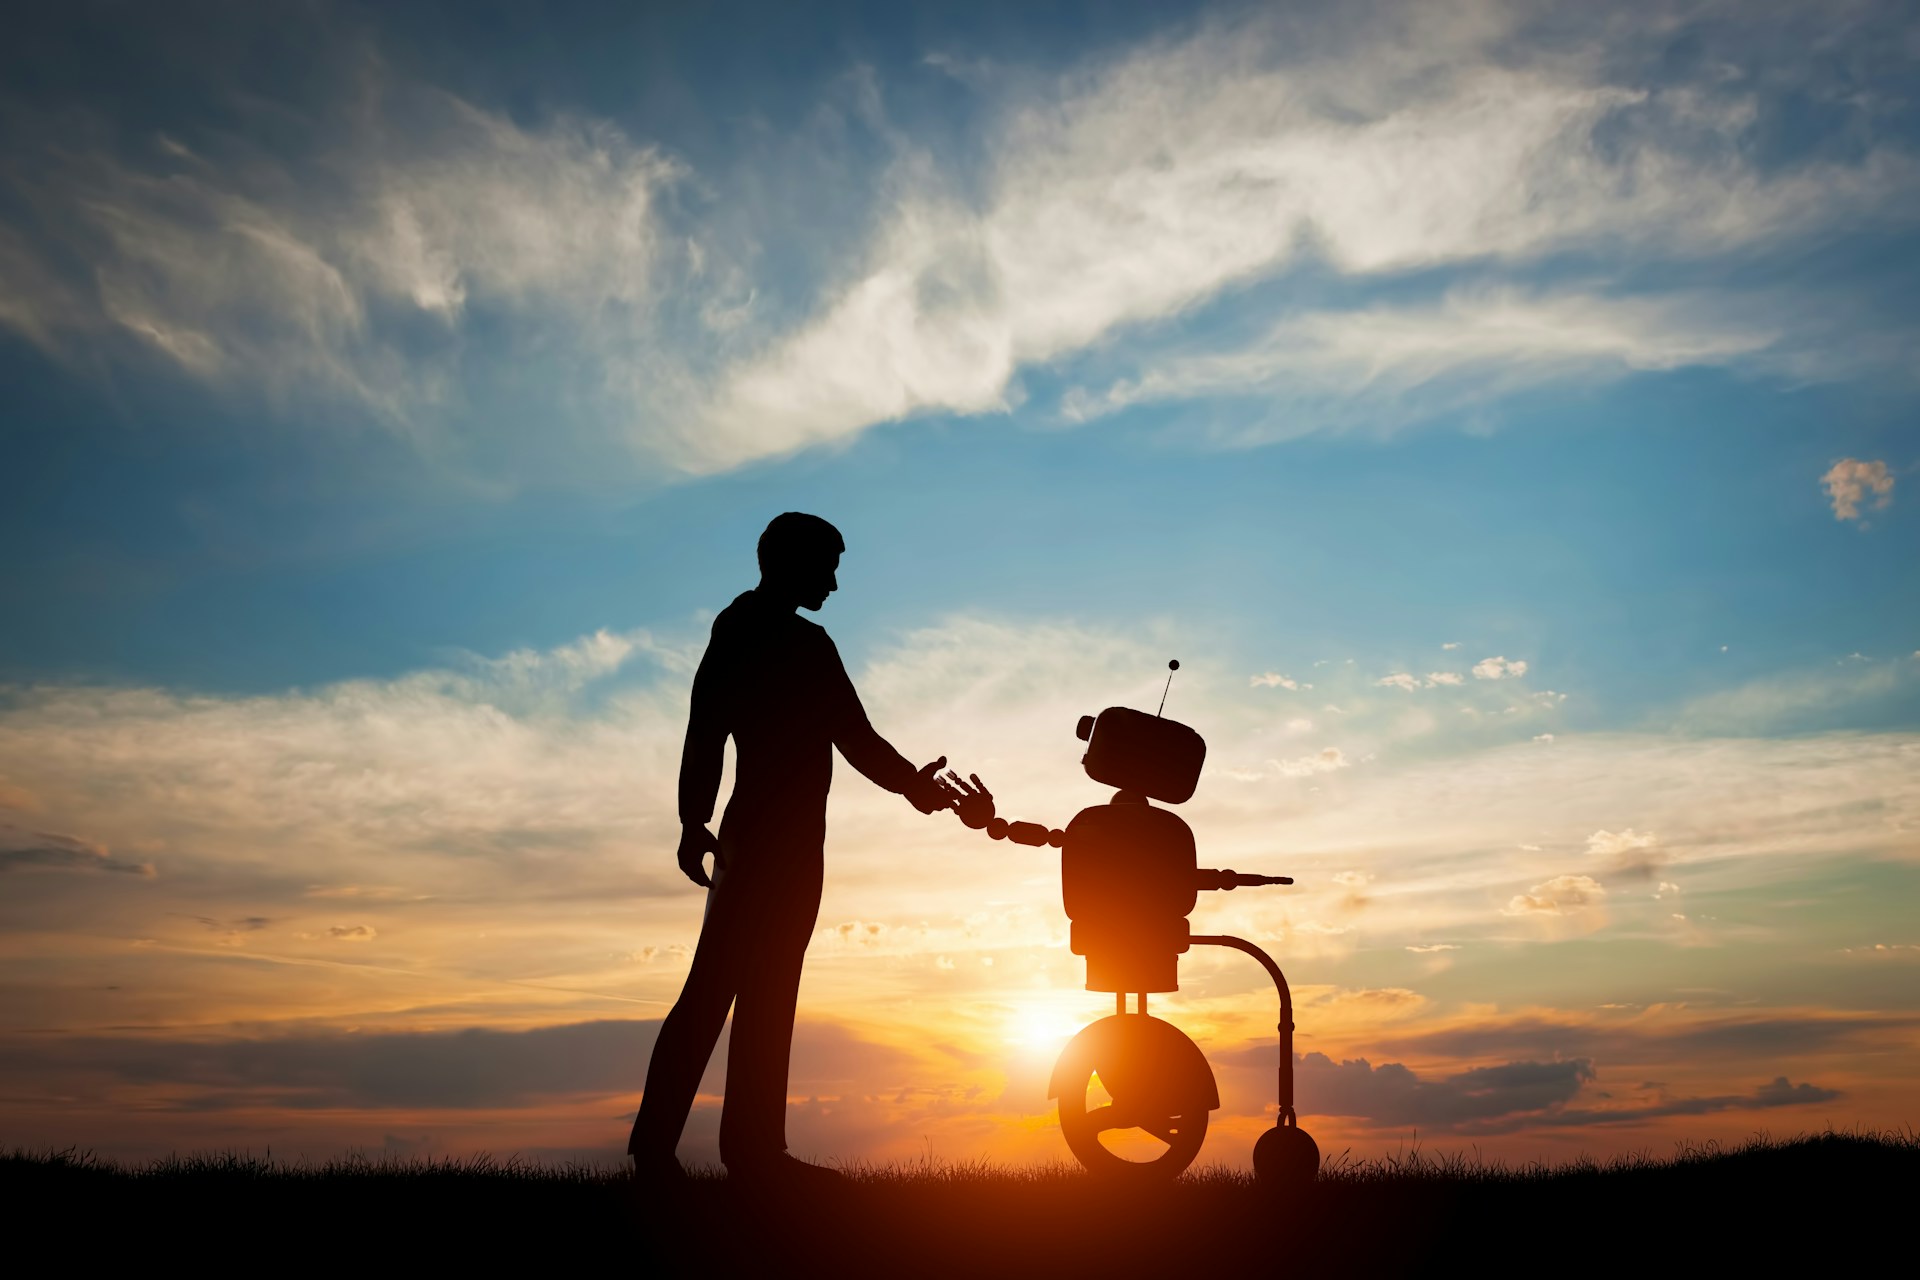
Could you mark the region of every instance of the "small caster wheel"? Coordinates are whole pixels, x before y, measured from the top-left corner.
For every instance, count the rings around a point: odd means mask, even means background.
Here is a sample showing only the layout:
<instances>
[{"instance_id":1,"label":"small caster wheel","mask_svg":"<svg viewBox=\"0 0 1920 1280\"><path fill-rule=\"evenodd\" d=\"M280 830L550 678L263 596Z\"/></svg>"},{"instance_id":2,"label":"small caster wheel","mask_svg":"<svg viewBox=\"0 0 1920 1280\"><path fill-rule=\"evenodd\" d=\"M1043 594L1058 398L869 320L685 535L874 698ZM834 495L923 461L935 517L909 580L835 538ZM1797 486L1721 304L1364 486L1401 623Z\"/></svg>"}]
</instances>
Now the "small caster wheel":
<instances>
[{"instance_id":1,"label":"small caster wheel","mask_svg":"<svg viewBox=\"0 0 1920 1280\"><path fill-rule=\"evenodd\" d=\"M1320 1162L1319 1149L1313 1139L1297 1126L1277 1125L1258 1138L1252 1156L1256 1179L1263 1189L1291 1192L1303 1190L1314 1182Z\"/></svg>"}]
</instances>

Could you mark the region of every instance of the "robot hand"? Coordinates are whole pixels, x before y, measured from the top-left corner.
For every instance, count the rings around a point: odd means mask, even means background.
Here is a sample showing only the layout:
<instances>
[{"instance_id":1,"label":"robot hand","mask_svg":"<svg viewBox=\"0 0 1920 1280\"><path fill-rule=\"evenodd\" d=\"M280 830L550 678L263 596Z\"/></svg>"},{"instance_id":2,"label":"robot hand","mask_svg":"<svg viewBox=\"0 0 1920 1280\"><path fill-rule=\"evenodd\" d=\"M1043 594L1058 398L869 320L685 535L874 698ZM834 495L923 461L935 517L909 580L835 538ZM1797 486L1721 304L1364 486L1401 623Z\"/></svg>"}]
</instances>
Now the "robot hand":
<instances>
[{"instance_id":1,"label":"robot hand","mask_svg":"<svg viewBox=\"0 0 1920 1280\"><path fill-rule=\"evenodd\" d=\"M977 775L969 775L971 785L949 769L943 781L955 795L953 807L963 824L974 830L985 829L995 817L994 797Z\"/></svg>"}]
</instances>

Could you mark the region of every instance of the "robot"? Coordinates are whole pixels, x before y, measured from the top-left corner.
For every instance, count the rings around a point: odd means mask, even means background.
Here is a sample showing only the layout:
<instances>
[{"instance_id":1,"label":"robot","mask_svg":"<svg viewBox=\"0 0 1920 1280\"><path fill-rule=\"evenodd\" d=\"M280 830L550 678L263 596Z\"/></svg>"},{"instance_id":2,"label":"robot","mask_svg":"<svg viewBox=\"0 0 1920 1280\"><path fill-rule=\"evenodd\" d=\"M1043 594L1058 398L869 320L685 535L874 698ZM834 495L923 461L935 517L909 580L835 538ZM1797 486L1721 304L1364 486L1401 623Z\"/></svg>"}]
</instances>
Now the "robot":
<instances>
[{"instance_id":1,"label":"robot","mask_svg":"<svg viewBox=\"0 0 1920 1280\"><path fill-rule=\"evenodd\" d=\"M1171 1181L1195 1160L1220 1097L1212 1071L1198 1045L1171 1024L1148 1014L1148 995L1178 990L1177 958L1195 945L1228 947L1248 954L1265 967L1279 999L1278 1117L1275 1126L1259 1138L1252 1157L1260 1183L1293 1188L1312 1181L1320 1164L1317 1144L1299 1127L1294 1105L1292 1001L1288 984L1278 964L1258 945L1236 936L1192 934L1187 919L1202 891L1294 882L1290 878L1199 868L1192 829L1169 808L1193 796L1205 756L1205 740L1187 725L1126 707L1110 707L1078 721L1076 736L1088 744L1081 763L1092 780L1118 789L1109 802L1080 810L1064 831L996 816L993 797L975 776L971 785L949 772L961 821L999 841L1060 848L1063 905L1071 923L1070 949L1086 959L1086 989L1115 994L1115 1014L1086 1026L1070 1041L1053 1069L1049 1088L1069 1150L1089 1172L1106 1180L1148 1184ZM1132 1129L1155 1137L1165 1148L1148 1160L1127 1159L1101 1143L1102 1134ZM1111 1101L1089 1106L1088 1091L1096 1079Z\"/></svg>"}]
</instances>

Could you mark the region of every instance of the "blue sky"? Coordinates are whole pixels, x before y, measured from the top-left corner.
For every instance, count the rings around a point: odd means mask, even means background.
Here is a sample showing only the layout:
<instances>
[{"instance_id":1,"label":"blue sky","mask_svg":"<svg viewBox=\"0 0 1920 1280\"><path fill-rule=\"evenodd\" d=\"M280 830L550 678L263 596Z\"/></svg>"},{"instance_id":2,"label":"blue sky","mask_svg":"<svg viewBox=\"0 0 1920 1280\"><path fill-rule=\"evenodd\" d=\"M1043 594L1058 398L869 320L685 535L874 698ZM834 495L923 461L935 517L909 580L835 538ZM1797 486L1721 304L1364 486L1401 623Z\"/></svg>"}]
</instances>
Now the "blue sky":
<instances>
[{"instance_id":1,"label":"blue sky","mask_svg":"<svg viewBox=\"0 0 1920 1280\"><path fill-rule=\"evenodd\" d=\"M0 654L11 679L80 675L249 690L409 669L450 645L491 652L709 608L770 505L815 505L850 526L857 550L838 630L911 625L955 608L1094 613L1111 626L1156 610L1232 616L1238 656L1385 642L1488 620L1573 656L1595 679L1630 670L1619 692L1715 687L1774 663L1903 650L1912 621L1896 508L1865 532L1834 522L1816 480L1837 457L1895 458L1910 415L1911 241L1890 193L1767 231L1671 250L1657 232L1543 230L1526 252L1407 249L1408 268L1342 273L1308 249L1220 277L1170 310L1092 319L1098 338L1013 367L994 411L960 414L934 400L891 426L879 410L840 414L831 451L775 454L693 477L638 450L610 460L597 451L623 415L646 414L646 390L580 403L620 357L570 359L565 319L474 286L452 383L471 400L386 423L291 373L234 368L207 385L100 316L5 351L17 493L7 509L11 591L34 601ZM363 128L405 129L417 95L453 94L503 127L607 130L676 171L661 182L667 223L730 244L766 335L801 325L859 271L916 177L977 213L1005 117L1058 103L1102 67L1255 19L1229 10L1154 21L1043 6L1014 20L884 6L817 22L727 13L635 15L618 6L542 18L505 9L486 21L315 7L273 24L234 18L107 34L81 19L17 53L39 72L16 76L14 229L43 271L75 289L91 244L61 241L57 204L184 174L156 141L242 156L215 200L279 183L281 199L328 201ZM1387 298L1418 308L1457 290L1564 291L1570 315L1622 299L1691 305L1710 336L1735 312L1821 349L1768 360L1610 352L1512 376L1458 356L1400 386L1276 387L1251 377L1074 424L1058 407L1063 393L1234 346L1278 316L1337 314ZM1914 121L1898 92L1903 64L1868 38L1890 16L1863 11L1826 64L1768 65L1773 36L1699 17L1615 68L1629 92L1700 92L1688 68L1743 53L1752 61L1713 161L1690 180L1787 181L1820 164L1905 156ZM668 345L699 345L683 311L702 299L666 287L656 299ZM526 383L509 421L479 423L504 374ZM408 358L399 323L358 359ZM180 234L208 211L139 209ZM862 576L859 558L883 542L904 554ZM1852 370L1855 342L1885 345L1887 359ZM278 342L245 360L299 364ZM152 40L175 55L156 64L137 55ZM246 327L239 301L212 321ZM518 339L564 348L528 356ZM1630 126L1603 114L1596 135Z\"/></svg>"},{"instance_id":2,"label":"blue sky","mask_svg":"<svg viewBox=\"0 0 1920 1280\"><path fill-rule=\"evenodd\" d=\"M1597 1007L1512 978L1515 948L1555 982L1590 948L1645 980L1643 1010L1767 960L1774 977L1918 945L1881 906L1911 902L1920 645L1913 508L1920 33L1903 5L1460 4L1307 6L308 5L60 8L0 53L0 445L5 452L0 804L22 898L0 926L47 976L9 997L6 1028L120 1026L83 979L136 943L185 956L146 1009L156 1025L441 1027L442 998L304 993L277 1010L226 971L271 936L277 963L425 973L474 911L506 912L538 868L564 906L534 913L484 971L540 968L538 937L648 935L566 969L584 1005L462 1000L473 1025L535 1029L670 995L691 905L657 877L686 672L707 617L752 581L752 539L778 510L818 511L850 544L826 623L901 748L1035 781L1020 806L1057 823L1090 796L1048 723L1145 693L1168 656L1186 664L1172 699L1214 743L1217 844L1299 849L1321 888L1245 920L1359 1008L1439 1021ZM994 945L1044 950L1046 893L1001 867L930 907L890 899L884 849L926 835L847 796L845 917L894 929L919 1023L983 903L1035 902ZM880 997L823 922L819 1017L844 1031ZM1804 998L1906 1017L1912 994L1849 969ZM1893 1120L1880 1084L1827 1074L1855 1118ZM1515 1129L1587 1134L1587 1122L1516 1110ZM1378 1029L1352 1013L1329 1051L1360 1053ZM622 883L633 919L576 916ZM1701 1077L1698 1096L1759 1098L1752 1081ZM1526 795L1476 811L1472 778ZM1012 998L977 973L967 1008ZM1471 1069L1430 1042L1424 1070ZM1816 897L1818 924L1772 921Z\"/></svg>"}]
</instances>

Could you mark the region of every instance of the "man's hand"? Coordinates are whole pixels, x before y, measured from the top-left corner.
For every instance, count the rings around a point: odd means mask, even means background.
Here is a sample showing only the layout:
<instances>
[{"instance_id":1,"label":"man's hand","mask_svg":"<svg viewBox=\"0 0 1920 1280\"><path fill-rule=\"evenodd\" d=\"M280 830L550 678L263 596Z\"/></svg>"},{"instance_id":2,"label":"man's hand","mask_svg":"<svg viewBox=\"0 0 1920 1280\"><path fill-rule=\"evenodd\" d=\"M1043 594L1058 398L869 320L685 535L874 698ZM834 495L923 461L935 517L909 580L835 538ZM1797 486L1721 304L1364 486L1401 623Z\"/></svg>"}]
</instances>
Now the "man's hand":
<instances>
[{"instance_id":1,"label":"man's hand","mask_svg":"<svg viewBox=\"0 0 1920 1280\"><path fill-rule=\"evenodd\" d=\"M719 842L704 824L688 823L683 824L676 857L680 868L694 883L704 888L711 888L713 883L704 866L704 857L710 853L714 856L716 873L722 866Z\"/></svg>"},{"instance_id":2,"label":"man's hand","mask_svg":"<svg viewBox=\"0 0 1920 1280\"><path fill-rule=\"evenodd\" d=\"M971 786L950 769L944 778L954 795L952 807L965 826L977 830L986 828L996 815L994 797L977 775L969 775Z\"/></svg>"},{"instance_id":3,"label":"man's hand","mask_svg":"<svg viewBox=\"0 0 1920 1280\"><path fill-rule=\"evenodd\" d=\"M918 771L904 792L905 797L923 814L930 814L952 807L956 795L939 775L948 762L943 756Z\"/></svg>"}]
</instances>

